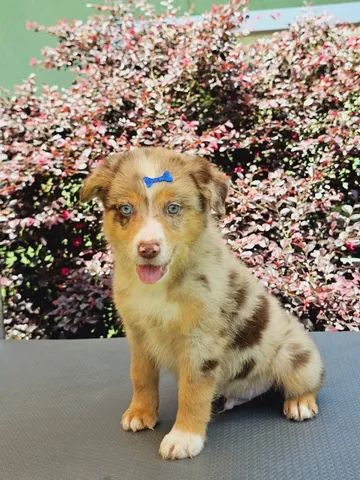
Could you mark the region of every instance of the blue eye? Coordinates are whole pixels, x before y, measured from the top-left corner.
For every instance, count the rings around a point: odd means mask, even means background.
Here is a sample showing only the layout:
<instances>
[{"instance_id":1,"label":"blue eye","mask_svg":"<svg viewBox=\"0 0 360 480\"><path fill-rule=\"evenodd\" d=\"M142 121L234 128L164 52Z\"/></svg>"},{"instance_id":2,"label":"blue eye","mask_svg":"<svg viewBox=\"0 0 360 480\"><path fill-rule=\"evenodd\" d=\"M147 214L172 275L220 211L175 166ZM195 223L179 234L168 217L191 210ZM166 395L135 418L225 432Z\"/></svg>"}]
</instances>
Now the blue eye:
<instances>
[{"instance_id":1,"label":"blue eye","mask_svg":"<svg viewBox=\"0 0 360 480\"><path fill-rule=\"evenodd\" d=\"M133 214L134 212L134 208L129 204L119 205L119 210L122 215L127 217Z\"/></svg>"},{"instance_id":2,"label":"blue eye","mask_svg":"<svg viewBox=\"0 0 360 480\"><path fill-rule=\"evenodd\" d=\"M179 204L173 203L171 203L167 205L166 210L167 214L171 215L175 215L179 214L181 210L181 206Z\"/></svg>"}]
</instances>

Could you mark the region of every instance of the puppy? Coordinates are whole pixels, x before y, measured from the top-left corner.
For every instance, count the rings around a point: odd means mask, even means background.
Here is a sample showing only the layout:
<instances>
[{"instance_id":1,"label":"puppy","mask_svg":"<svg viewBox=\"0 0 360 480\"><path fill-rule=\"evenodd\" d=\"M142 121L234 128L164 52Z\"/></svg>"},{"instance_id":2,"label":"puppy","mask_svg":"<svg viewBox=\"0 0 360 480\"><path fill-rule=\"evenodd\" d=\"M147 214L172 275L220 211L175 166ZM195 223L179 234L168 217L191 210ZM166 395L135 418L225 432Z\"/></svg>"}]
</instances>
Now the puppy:
<instances>
[{"instance_id":1,"label":"puppy","mask_svg":"<svg viewBox=\"0 0 360 480\"><path fill-rule=\"evenodd\" d=\"M198 456L204 445L206 429L214 406L219 410L225 410L250 399L275 386L284 392L284 415L289 419L300 421L314 417L318 412L316 396L322 382L323 367L318 350L298 320L283 309L279 304L233 255L224 244L211 213L223 214L228 185L227 178L203 158L185 155L161 148L140 148L121 154L110 155L85 181L80 195L83 202L98 196L104 205L103 229L115 259L113 290L115 303L123 321L131 351L131 377L133 388L132 401L120 420L125 430L153 429L158 421L158 393L159 369L163 367L173 371L178 379L178 409L175 424L160 444L160 455L167 460Z\"/></svg>"}]
</instances>

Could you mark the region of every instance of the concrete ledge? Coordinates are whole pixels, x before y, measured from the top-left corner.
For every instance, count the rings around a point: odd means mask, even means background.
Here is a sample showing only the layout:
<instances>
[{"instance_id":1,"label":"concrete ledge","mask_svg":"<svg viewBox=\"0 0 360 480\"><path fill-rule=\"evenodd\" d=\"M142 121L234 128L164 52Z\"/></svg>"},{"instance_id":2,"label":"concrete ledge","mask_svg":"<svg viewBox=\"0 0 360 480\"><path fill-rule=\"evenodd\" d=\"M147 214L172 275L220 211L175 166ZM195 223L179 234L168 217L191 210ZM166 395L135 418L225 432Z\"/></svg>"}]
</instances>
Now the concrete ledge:
<instances>
[{"instance_id":1,"label":"concrete ledge","mask_svg":"<svg viewBox=\"0 0 360 480\"><path fill-rule=\"evenodd\" d=\"M326 14L333 18L334 23L345 23L347 22L356 24L360 22L360 2L350 2L339 4L326 4L326 5L278 9L250 11L245 26L251 32L284 30L297 19L304 16L318 16Z\"/></svg>"}]
</instances>

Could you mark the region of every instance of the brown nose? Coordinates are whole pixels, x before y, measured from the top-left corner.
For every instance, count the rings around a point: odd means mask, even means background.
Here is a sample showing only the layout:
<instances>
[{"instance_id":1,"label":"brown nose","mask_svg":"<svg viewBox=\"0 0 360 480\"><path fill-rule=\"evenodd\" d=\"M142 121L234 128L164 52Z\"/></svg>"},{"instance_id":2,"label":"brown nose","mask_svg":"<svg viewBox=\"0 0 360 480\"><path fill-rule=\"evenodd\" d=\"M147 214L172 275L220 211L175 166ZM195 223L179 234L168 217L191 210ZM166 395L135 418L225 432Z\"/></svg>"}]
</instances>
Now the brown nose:
<instances>
[{"instance_id":1,"label":"brown nose","mask_svg":"<svg viewBox=\"0 0 360 480\"><path fill-rule=\"evenodd\" d=\"M141 242L138 246L138 254L144 258L149 259L155 258L160 252L160 244L154 241L148 241L146 242Z\"/></svg>"}]
</instances>

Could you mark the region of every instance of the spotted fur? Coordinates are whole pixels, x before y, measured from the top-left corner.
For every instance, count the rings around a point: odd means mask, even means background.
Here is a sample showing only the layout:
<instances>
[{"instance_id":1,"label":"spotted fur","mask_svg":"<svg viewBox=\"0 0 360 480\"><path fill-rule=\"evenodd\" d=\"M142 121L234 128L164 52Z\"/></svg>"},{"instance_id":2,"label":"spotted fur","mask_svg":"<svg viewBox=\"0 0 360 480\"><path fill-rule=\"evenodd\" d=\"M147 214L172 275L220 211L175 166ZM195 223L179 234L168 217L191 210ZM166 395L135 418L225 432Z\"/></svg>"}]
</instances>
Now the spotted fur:
<instances>
[{"instance_id":1,"label":"spotted fur","mask_svg":"<svg viewBox=\"0 0 360 480\"><path fill-rule=\"evenodd\" d=\"M201 367L201 371L206 374L214 370L219 365L219 361L214 359L210 359L212 360L205 360Z\"/></svg>"},{"instance_id":2,"label":"spotted fur","mask_svg":"<svg viewBox=\"0 0 360 480\"><path fill-rule=\"evenodd\" d=\"M104 204L104 232L114 254L115 266L113 284L114 300L125 327L131 350L131 376L133 387L133 399L121 422L126 430L154 428L158 417L158 385L160 368L167 368L178 376L178 412L173 429L164 439L160 451L163 458L181 458L198 454L203 446L207 424L210 420L212 399L220 399L227 409L262 393L272 385L282 389L285 397L284 412L288 418L305 419L317 414L316 394L321 385L323 368L318 350L299 322L281 307L279 303L228 249L221 237L212 213L223 214L228 180L205 159L181 154L160 148L142 148L109 157L86 179L81 194L83 200L98 196ZM137 265L145 260L138 257L137 241L157 241L161 248L158 256L148 262L163 269L161 278L153 284L144 284L137 273ZM157 183L146 189L143 180L143 176L156 177L168 170L174 179L172 183ZM119 218L119 205L132 204L133 212L130 218ZM172 201L182 207L177 215L169 216L166 207Z\"/></svg>"},{"instance_id":3,"label":"spotted fur","mask_svg":"<svg viewBox=\"0 0 360 480\"><path fill-rule=\"evenodd\" d=\"M244 363L241 369L235 376L233 379L234 380L245 379L255 367L255 363L254 359L251 358Z\"/></svg>"}]
</instances>

